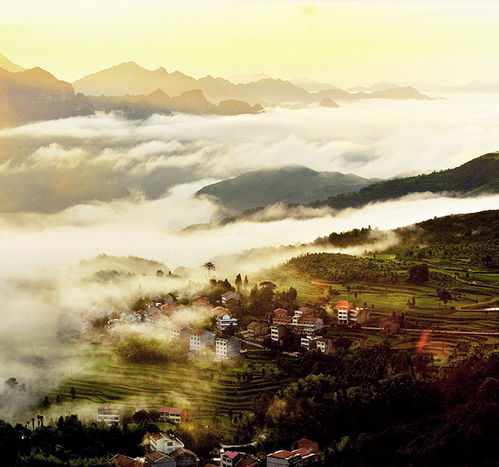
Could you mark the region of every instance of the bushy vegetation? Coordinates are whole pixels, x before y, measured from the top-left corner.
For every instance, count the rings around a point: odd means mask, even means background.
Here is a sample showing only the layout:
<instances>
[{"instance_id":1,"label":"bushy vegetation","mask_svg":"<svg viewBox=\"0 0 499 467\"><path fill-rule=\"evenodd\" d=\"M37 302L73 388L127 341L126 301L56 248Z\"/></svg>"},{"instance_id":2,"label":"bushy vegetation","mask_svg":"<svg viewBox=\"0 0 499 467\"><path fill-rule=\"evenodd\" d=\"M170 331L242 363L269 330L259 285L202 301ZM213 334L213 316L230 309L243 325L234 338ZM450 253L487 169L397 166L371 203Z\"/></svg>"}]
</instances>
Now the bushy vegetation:
<instances>
[{"instance_id":1,"label":"bushy vegetation","mask_svg":"<svg viewBox=\"0 0 499 467\"><path fill-rule=\"evenodd\" d=\"M263 394L255 400L255 423L264 428L266 435L261 447L266 450L278 449L303 436L318 440L326 451L326 465L492 465L496 456L494 439L498 432L499 408L498 392L499 386L499 357L496 353L486 357L474 354L457 361L447 373L433 373L428 357L413 352L392 350L387 346L382 345L369 349L360 349L354 352L325 356L311 352L303 359L302 378L275 394Z\"/></svg>"},{"instance_id":2,"label":"bushy vegetation","mask_svg":"<svg viewBox=\"0 0 499 467\"><path fill-rule=\"evenodd\" d=\"M115 352L124 362L131 363L161 363L171 361L179 361L186 358L181 352L172 347L167 346L165 342L157 339L152 339L141 337L137 335L131 335L115 346Z\"/></svg>"},{"instance_id":3,"label":"bushy vegetation","mask_svg":"<svg viewBox=\"0 0 499 467\"><path fill-rule=\"evenodd\" d=\"M308 273L325 280L337 283L347 283L353 281L378 282L383 282L394 283L407 278L407 266L401 262L389 261L379 261L366 257L358 257L342 254L320 253L310 253L291 259L286 266L304 273Z\"/></svg>"},{"instance_id":4,"label":"bushy vegetation","mask_svg":"<svg viewBox=\"0 0 499 467\"><path fill-rule=\"evenodd\" d=\"M13 467L61 466L72 467L102 467L106 466L111 453L120 453L131 456L138 456L142 453L140 445L146 432L159 431L155 425L130 425L109 427L105 425L93 423L89 424L83 423L74 415L64 417L60 417L56 423L46 426L31 429L19 424L13 426L6 422L0 420L0 451L2 455L2 465Z\"/></svg>"}]
</instances>

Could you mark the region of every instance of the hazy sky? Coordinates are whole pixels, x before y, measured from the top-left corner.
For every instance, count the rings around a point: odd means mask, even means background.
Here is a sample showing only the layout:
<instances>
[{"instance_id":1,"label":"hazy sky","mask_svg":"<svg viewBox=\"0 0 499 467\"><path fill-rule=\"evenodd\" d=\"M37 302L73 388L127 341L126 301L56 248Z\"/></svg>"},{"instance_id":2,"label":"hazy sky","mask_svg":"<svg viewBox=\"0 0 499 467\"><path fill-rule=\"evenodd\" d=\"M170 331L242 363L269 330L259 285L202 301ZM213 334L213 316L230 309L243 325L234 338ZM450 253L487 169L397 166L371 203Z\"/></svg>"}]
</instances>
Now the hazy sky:
<instances>
[{"instance_id":1,"label":"hazy sky","mask_svg":"<svg viewBox=\"0 0 499 467\"><path fill-rule=\"evenodd\" d=\"M287 78L306 76L329 81L342 86L371 83L383 79L401 82L460 84L472 79L499 80L496 48L499 41L499 2L495 0L477 0L319 1L311 3L289 0L142 0L2 0L0 19L0 51L24 67L39 65L63 79L72 81L86 74L124 61L133 60L148 68L163 66L170 71L178 69L199 77L208 74L225 76L262 72Z\"/></svg>"}]
</instances>

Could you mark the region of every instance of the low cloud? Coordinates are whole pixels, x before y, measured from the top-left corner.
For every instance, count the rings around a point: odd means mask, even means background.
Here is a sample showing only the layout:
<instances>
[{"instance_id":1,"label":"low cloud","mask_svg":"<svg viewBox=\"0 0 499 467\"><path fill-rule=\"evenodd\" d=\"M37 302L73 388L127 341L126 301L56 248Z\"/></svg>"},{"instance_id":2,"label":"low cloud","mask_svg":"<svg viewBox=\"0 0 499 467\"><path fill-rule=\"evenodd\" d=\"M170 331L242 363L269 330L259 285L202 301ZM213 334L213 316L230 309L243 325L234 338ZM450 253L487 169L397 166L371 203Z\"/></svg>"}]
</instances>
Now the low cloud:
<instances>
[{"instance_id":1,"label":"low cloud","mask_svg":"<svg viewBox=\"0 0 499 467\"><path fill-rule=\"evenodd\" d=\"M499 147L498 106L479 100L458 105L455 101L357 103L334 109L271 110L265 114L228 117L207 117L180 115L170 117L154 116L144 121L129 121L112 114L36 123L0 132L0 293L4 302L0 314L0 378L16 377L32 381L55 380L68 372L68 366L82 363L57 331L71 329L109 310L126 310L137 296L177 290L187 295L197 292L207 277L201 266L205 261L215 261L217 277L231 279L238 273L253 275L306 251L324 251L322 247L304 245L320 236L367 226L386 230L438 216L497 208L499 194L460 199L440 194L418 194L391 201L336 212L328 208L270 206L248 218L225 225L215 224L226 214L212 199L193 196L204 185L254 169L299 164L319 170L336 170L371 177L388 177L407 171L423 172L454 166ZM118 281L87 280L92 273L78 264L102 254L124 257L133 256L157 260L173 271L185 267L179 279L137 274ZM192 224L210 224L210 228L185 229ZM389 237L380 239L385 245L396 240ZM346 249L351 253L361 253L360 249Z\"/></svg>"},{"instance_id":2,"label":"low cloud","mask_svg":"<svg viewBox=\"0 0 499 467\"><path fill-rule=\"evenodd\" d=\"M295 110L276 108L262 114L225 117L184 115L164 116L156 115L141 121L127 120L115 114L102 114L36 123L0 131L0 204L4 212L27 211L54 212L77 204L128 198L139 191L148 199L158 199L173 186L205 179L221 180L239 175L250 170L296 165L304 165L319 171L337 171L356 174L370 178L387 178L406 173L424 173L455 166L499 147L498 106L490 103L499 96L466 96L430 101L364 101L346 104L336 109L313 107Z\"/></svg>"}]
</instances>

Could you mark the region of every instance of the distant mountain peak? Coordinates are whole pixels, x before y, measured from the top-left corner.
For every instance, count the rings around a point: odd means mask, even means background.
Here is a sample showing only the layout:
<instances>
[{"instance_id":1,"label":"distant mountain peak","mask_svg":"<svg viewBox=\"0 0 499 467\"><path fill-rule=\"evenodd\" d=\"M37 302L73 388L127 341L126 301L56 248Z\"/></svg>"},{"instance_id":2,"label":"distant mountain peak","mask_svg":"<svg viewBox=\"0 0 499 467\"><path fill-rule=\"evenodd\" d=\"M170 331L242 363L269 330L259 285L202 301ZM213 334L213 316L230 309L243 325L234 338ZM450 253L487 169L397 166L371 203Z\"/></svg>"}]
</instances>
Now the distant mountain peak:
<instances>
[{"instance_id":1,"label":"distant mountain peak","mask_svg":"<svg viewBox=\"0 0 499 467\"><path fill-rule=\"evenodd\" d=\"M1 53L0 54L0 68L1 68L10 72L20 72L25 70L24 68L12 62L11 60Z\"/></svg>"},{"instance_id":2,"label":"distant mountain peak","mask_svg":"<svg viewBox=\"0 0 499 467\"><path fill-rule=\"evenodd\" d=\"M128 62L123 62L113 67L114 69L123 70L134 70L132 71L139 70L145 70L135 62L133 61L126 61Z\"/></svg>"},{"instance_id":3,"label":"distant mountain peak","mask_svg":"<svg viewBox=\"0 0 499 467\"><path fill-rule=\"evenodd\" d=\"M161 98L168 98L169 96L163 90L158 88L147 96L147 97L152 98L156 98L154 99Z\"/></svg>"}]
</instances>

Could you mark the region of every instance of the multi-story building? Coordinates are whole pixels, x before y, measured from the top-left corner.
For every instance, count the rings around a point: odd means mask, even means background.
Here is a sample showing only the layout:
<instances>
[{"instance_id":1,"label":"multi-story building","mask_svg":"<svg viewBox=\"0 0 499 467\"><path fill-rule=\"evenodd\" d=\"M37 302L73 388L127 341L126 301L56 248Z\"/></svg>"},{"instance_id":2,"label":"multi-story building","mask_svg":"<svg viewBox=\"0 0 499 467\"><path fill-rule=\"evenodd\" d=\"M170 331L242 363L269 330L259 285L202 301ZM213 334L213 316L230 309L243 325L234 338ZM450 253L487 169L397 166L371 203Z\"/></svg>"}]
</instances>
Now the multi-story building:
<instances>
[{"instance_id":1,"label":"multi-story building","mask_svg":"<svg viewBox=\"0 0 499 467\"><path fill-rule=\"evenodd\" d=\"M191 328L184 326L178 326L171 328L169 331L169 336L170 340L179 340L182 342L189 342L190 336L191 335L193 331Z\"/></svg>"},{"instance_id":2,"label":"multi-story building","mask_svg":"<svg viewBox=\"0 0 499 467\"><path fill-rule=\"evenodd\" d=\"M223 360L228 359L239 356L241 349L241 341L234 337L225 338L223 337L217 337L215 340L215 351L217 360Z\"/></svg>"},{"instance_id":3,"label":"multi-story building","mask_svg":"<svg viewBox=\"0 0 499 467\"><path fill-rule=\"evenodd\" d=\"M217 326L218 330L222 332L226 330L228 328L233 326L237 328L238 322L237 318L232 317L231 313L226 313L226 314L219 316L216 318Z\"/></svg>"},{"instance_id":4,"label":"multi-story building","mask_svg":"<svg viewBox=\"0 0 499 467\"><path fill-rule=\"evenodd\" d=\"M337 313L338 320L338 324L343 325L347 325L362 324L368 320L370 315L369 310L363 308L355 307L347 301L338 301L335 306Z\"/></svg>"},{"instance_id":5,"label":"multi-story building","mask_svg":"<svg viewBox=\"0 0 499 467\"><path fill-rule=\"evenodd\" d=\"M324 321L320 318L309 316L301 316L292 320L291 326L293 326L294 332L298 334L304 334L306 335L313 334L317 331L321 330L324 326Z\"/></svg>"},{"instance_id":6,"label":"multi-story building","mask_svg":"<svg viewBox=\"0 0 499 467\"><path fill-rule=\"evenodd\" d=\"M270 328L270 335L272 340L277 342L279 341L286 335L287 331L285 326L281 325L272 325Z\"/></svg>"},{"instance_id":7,"label":"multi-story building","mask_svg":"<svg viewBox=\"0 0 499 467\"><path fill-rule=\"evenodd\" d=\"M150 434L148 438L150 450L157 451L162 453L169 454L179 448L184 448L185 446L183 442L173 435L162 432Z\"/></svg>"},{"instance_id":8,"label":"multi-story building","mask_svg":"<svg viewBox=\"0 0 499 467\"><path fill-rule=\"evenodd\" d=\"M183 408L169 407L163 407L159 409L160 415L159 419L163 422L170 420L176 423L184 422L187 421L188 414L187 410Z\"/></svg>"},{"instance_id":9,"label":"multi-story building","mask_svg":"<svg viewBox=\"0 0 499 467\"><path fill-rule=\"evenodd\" d=\"M190 336L189 347L191 352L201 352L205 350L210 346L213 346L215 341L215 334L209 331L202 329L198 330L194 330Z\"/></svg>"},{"instance_id":10,"label":"multi-story building","mask_svg":"<svg viewBox=\"0 0 499 467\"><path fill-rule=\"evenodd\" d=\"M120 422L120 410L111 408L99 408L97 411L97 421L106 423L108 425L118 425Z\"/></svg>"},{"instance_id":11,"label":"multi-story building","mask_svg":"<svg viewBox=\"0 0 499 467\"><path fill-rule=\"evenodd\" d=\"M301 348L302 348L308 351L308 350L312 350L316 348L317 342L319 338L318 336L303 336L305 337L301 337L300 342Z\"/></svg>"},{"instance_id":12,"label":"multi-story building","mask_svg":"<svg viewBox=\"0 0 499 467\"><path fill-rule=\"evenodd\" d=\"M302 457L300 453L295 451L281 450L272 453L267 455L266 462L267 467L300 467L303 465L303 461Z\"/></svg>"},{"instance_id":13,"label":"multi-story building","mask_svg":"<svg viewBox=\"0 0 499 467\"><path fill-rule=\"evenodd\" d=\"M292 318L288 315L288 311L284 309L280 308L278 308L273 311L272 318L272 324L277 326L280 325L287 325L291 323Z\"/></svg>"},{"instance_id":14,"label":"multi-story building","mask_svg":"<svg viewBox=\"0 0 499 467\"><path fill-rule=\"evenodd\" d=\"M317 350L325 354L330 354L332 351L332 340L328 338L320 337L316 341L315 345Z\"/></svg>"}]
</instances>

